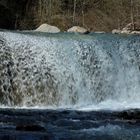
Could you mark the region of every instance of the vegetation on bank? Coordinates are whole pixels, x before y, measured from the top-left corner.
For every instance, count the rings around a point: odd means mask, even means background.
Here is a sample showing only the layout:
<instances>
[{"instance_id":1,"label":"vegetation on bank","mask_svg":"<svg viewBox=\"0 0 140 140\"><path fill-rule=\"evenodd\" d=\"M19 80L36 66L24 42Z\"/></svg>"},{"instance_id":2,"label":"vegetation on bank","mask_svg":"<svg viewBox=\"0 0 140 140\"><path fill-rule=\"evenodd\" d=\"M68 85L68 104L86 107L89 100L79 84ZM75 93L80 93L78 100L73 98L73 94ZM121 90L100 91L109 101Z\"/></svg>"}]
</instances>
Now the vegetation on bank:
<instances>
[{"instance_id":1,"label":"vegetation on bank","mask_svg":"<svg viewBox=\"0 0 140 140\"><path fill-rule=\"evenodd\" d=\"M15 29L34 29L43 23L46 23L59 27L62 31L67 29L75 25L83 26L84 27L93 31L110 31L114 29L121 29L126 25L131 22L131 23L140 21L140 0L19 0L0 0L0 17L1 19L0 24L0 28Z\"/></svg>"}]
</instances>

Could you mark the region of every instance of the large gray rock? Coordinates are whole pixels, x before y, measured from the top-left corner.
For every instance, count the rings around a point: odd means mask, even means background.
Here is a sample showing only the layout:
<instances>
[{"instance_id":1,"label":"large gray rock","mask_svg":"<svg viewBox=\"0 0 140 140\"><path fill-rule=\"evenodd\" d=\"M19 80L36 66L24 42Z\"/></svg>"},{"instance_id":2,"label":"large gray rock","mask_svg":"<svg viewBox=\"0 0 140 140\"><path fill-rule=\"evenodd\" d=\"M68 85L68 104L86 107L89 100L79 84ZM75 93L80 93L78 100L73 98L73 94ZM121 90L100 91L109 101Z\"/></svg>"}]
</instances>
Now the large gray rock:
<instances>
[{"instance_id":1,"label":"large gray rock","mask_svg":"<svg viewBox=\"0 0 140 140\"><path fill-rule=\"evenodd\" d=\"M85 34L90 32L86 29L82 27L78 26L73 26L73 27L67 30L67 32L82 33Z\"/></svg>"},{"instance_id":2,"label":"large gray rock","mask_svg":"<svg viewBox=\"0 0 140 140\"><path fill-rule=\"evenodd\" d=\"M131 31L129 30L124 30L124 29L120 32L123 34L131 34Z\"/></svg>"},{"instance_id":3,"label":"large gray rock","mask_svg":"<svg viewBox=\"0 0 140 140\"><path fill-rule=\"evenodd\" d=\"M38 27L35 31L41 32L54 33L59 33L60 31L60 29L55 26L53 26L46 24L42 24L42 25Z\"/></svg>"},{"instance_id":4,"label":"large gray rock","mask_svg":"<svg viewBox=\"0 0 140 140\"><path fill-rule=\"evenodd\" d=\"M122 30L133 31L140 31L140 23L135 22L134 25L131 23L127 24ZM132 28L135 27L135 29Z\"/></svg>"},{"instance_id":5,"label":"large gray rock","mask_svg":"<svg viewBox=\"0 0 140 140\"><path fill-rule=\"evenodd\" d=\"M122 30L121 33L130 34L140 34L140 24L136 22L135 21L134 25L131 23L127 24Z\"/></svg>"},{"instance_id":6,"label":"large gray rock","mask_svg":"<svg viewBox=\"0 0 140 140\"><path fill-rule=\"evenodd\" d=\"M112 30L112 33L115 34L120 34L121 32L121 30L117 29Z\"/></svg>"},{"instance_id":7,"label":"large gray rock","mask_svg":"<svg viewBox=\"0 0 140 140\"><path fill-rule=\"evenodd\" d=\"M140 36L140 31L132 31L131 34L139 34Z\"/></svg>"}]
</instances>

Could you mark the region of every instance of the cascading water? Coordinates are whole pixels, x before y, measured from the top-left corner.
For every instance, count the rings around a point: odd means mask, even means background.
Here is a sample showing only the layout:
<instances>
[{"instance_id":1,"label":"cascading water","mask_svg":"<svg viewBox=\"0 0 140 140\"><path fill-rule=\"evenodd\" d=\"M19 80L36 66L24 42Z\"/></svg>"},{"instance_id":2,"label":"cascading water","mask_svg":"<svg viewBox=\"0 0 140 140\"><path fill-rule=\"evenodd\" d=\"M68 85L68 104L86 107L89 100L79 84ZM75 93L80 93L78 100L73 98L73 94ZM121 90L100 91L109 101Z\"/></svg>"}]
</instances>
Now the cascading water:
<instances>
[{"instance_id":1,"label":"cascading water","mask_svg":"<svg viewBox=\"0 0 140 140\"><path fill-rule=\"evenodd\" d=\"M49 107L77 108L82 107L92 106L92 108L104 108L102 107L112 108L118 105L122 105L124 107L138 108L140 100L140 36L134 36L130 35L126 36L122 35L100 34L95 34L85 35L61 33L56 35L33 33L16 33L1 31L0 34L0 102L1 106L18 107L36 107L36 106L48 108Z\"/></svg>"}]
</instances>

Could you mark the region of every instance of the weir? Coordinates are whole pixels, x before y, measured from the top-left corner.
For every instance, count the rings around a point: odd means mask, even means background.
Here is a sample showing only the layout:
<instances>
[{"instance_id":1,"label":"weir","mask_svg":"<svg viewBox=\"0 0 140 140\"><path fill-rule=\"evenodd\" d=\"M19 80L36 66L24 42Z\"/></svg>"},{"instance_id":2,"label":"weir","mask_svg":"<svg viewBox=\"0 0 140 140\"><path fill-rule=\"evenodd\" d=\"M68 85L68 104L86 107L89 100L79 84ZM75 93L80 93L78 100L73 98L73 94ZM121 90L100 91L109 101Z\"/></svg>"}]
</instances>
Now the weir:
<instances>
[{"instance_id":1,"label":"weir","mask_svg":"<svg viewBox=\"0 0 140 140\"><path fill-rule=\"evenodd\" d=\"M134 35L123 35L101 34L92 34L86 35L62 33L52 35L52 34L24 32L18 32L0 31L0 105L6 107L23 107L64 108L84 108L88 107L93 109L97 108L101 109L105 107L108 108L112 108L118 106L123 108L127 107L132 108L139 108L140 96L140 36Z\"/></svg>"}]
</instances>

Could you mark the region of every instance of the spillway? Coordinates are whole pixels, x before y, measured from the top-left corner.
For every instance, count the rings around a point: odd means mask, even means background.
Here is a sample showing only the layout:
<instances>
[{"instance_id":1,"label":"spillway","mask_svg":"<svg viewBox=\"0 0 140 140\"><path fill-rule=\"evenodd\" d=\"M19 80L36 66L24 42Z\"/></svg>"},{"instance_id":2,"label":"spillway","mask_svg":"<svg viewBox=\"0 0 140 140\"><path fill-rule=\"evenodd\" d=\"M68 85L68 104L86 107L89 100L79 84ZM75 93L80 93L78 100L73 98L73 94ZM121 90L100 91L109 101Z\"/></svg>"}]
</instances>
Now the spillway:
<instances>
[{"instance_id":1,"label":"spillway","mask_svg":"<svg viewBox=\"0 0 140 140\"><path fill-rule=\"evenodd\" d=\"M132 36L104 34L79 35L73 34L66 34L66 33L54 35L48 34L22 33L0 32L0 94L1 92L0 102L1 106L23 107L42 107L46 108L50 107L75 108L92 106L93 108L99 108L104 106L109 108L110 104L113 107L117 106L134 108L139 107L140 97L140 36Z\"/></svg>"},{"instance_id":2,"label":"spillway","mask_svg":"<svg viewBox=\"0 0 140 140\"><path fill-rule=\"evenodd\" d=\"M140 35L125 35L99 34L91 33L87 35L80 34L66 33L51 34L32 32L22 32L0 31L0 139L17 140L93 140L140 140L140 67Z\"/></svg>"}]
</instances>

